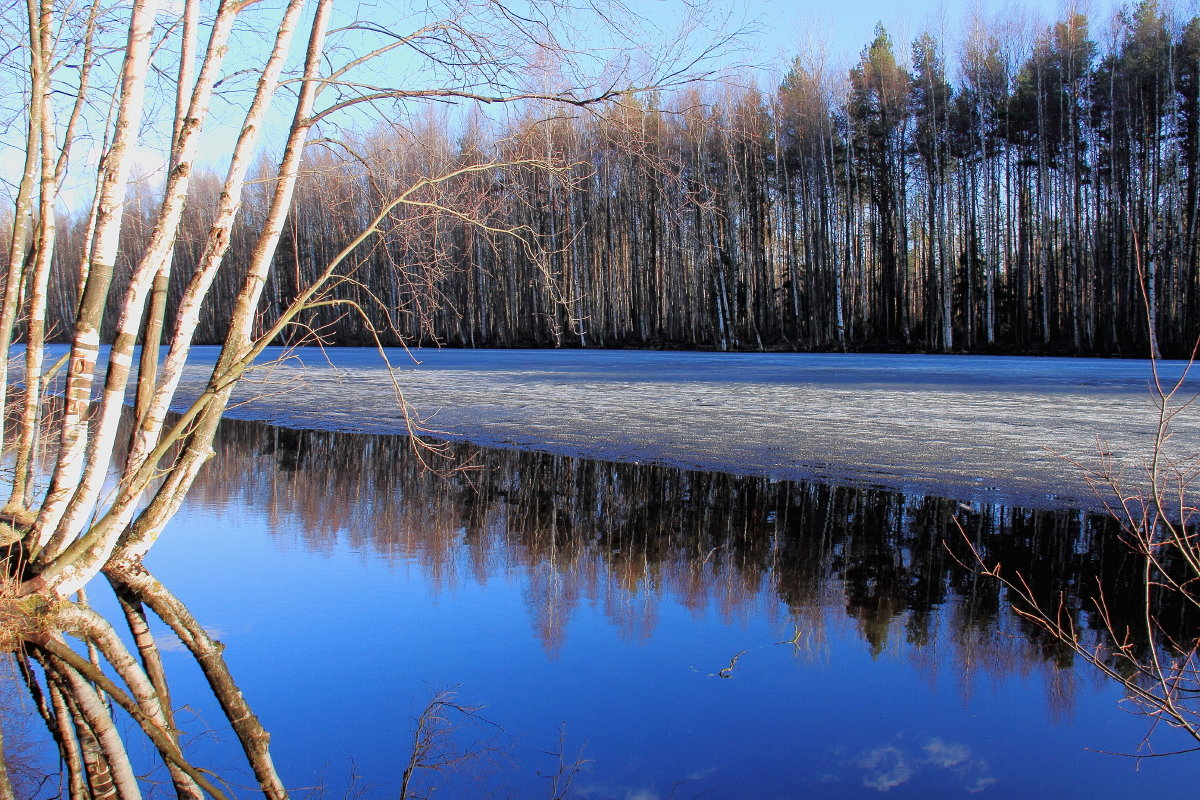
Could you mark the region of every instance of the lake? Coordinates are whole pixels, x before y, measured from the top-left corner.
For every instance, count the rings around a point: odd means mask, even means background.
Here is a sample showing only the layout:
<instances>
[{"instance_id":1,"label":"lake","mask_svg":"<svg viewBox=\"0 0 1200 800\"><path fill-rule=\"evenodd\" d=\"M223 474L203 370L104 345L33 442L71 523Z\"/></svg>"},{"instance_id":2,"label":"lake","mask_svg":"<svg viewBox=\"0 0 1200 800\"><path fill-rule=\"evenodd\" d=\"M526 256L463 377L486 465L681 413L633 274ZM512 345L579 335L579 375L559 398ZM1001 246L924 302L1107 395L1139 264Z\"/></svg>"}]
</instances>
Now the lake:
<instances>
[{"instance_id":1,"label":"lake","mask_svg":"<svg viewBox=\"0 0 1200 800\"><path fill-rule=\"evenodd\" d=\"M1026 399L1001 421L1038 430L1035 409L1065 402L1081 430L1095 418L1146 403L1142 362L920 357L736 357L711 354L422 353L427 376L404 375L412 402L441 386L444 447L421 451L399 434L384 372L363 354L334 351L331 364L306 367L304 384L281 396L292 363L264 376L233 414L304 425L306 431L231 418L222 427L217 453L146 563L222 643L233 675L269 732L276 765L296 796L393 797L412 749L415 721L430 699L448 690L473 716L443 706L448 727L431 760L470 757L447 769L417 771L418 789L452 797L725 798L989 796L1127 797L1188 792L1194 785L1194 756L1135 761L1112 753L1136 753L1149 723L1120 706L1122 693L1012 610L996 582L961 566L966 540L1053 599L1059 591L1084 637L1099 637L1088 603L1102 586L1117 624L1135 619L1137 604L1121 593L1138 567L1111 520L1090 505L1072 476L1044 488L1008 478L1022 463L987 469L1003 447L972 463L923 465L920 446L902 450L880 469L869 469L871 452L893 452L885 429L929 426ZM192 659L164 628L159 632L176 706L186 704L195 760L236 783L251 784ZM821 391L841 394L820 407L817 419L834 419L852 394L877 408L870 420L835 419L839 431L854 430L861 461L813 455L832 432L802 429L804 404ZM675 420L665 435L643 439L636 415ZM1160 730L1153 742L1160 750L1187 745ZM1133 445L1134 420L1111 431ZM541 420L545 434L519 426L523 417ZM946 432L970 444L970 424ZM762 406L763 393L778 400L780 414ZM681 417L683 403L713 410ZM92 602L116 612L99 588ZM774 445L775 461L753 460Z\"/></svg>"}]
</instances>

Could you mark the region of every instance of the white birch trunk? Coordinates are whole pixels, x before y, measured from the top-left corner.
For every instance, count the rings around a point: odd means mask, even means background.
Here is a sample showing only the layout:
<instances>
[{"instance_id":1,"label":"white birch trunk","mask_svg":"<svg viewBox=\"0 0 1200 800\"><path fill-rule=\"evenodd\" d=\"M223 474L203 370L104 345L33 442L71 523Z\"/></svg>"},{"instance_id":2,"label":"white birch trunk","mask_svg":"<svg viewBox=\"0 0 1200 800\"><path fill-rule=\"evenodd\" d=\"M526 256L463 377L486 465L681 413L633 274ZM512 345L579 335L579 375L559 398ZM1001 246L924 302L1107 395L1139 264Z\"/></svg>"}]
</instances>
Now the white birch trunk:
<instances>
[{"instance_id":1,"label":"white birch trunk","mask_svg":"<svg viewBox=\"0 0 1200 800\"><path fill-rule=\"evenodd\" d=\"M112 554L120 535L133 516L135 505L154 474L152 470L126 468L118 500L88 529L104 476L103 464L114 441L126 384L132 363L132 351L141 314L130 313L130 297L143 299L157 266L144 259L132 282L110 361L110 374L101 408L101 421L96 439L99 444L93 452L104 458L93 459L68 514L52 537L45 537L48 553L41 561L45 566L33 581L41 587L68 596L96 576ZM291 1L267 65L238 143L243 163L230 165L231 180L235 179L238 196L266 107L275 90L303 0ZM218 37L215 25L191 109L198 111L207 106L206 93L217 78L220 57L224 54L226 33ZM187 345L176 347L182 339L189 345L192 330L184 330L181 323L177 328L172 350L180 349L186 357ZM200 119L189 117L180 133L194 144ZM211 236L206 255L213 255L210 272L215 274L225 247L214 248ZM238 205L236 199L228 199L228 225L223 236L215 237L226 242ZM180 168L185 175L190 164L181 158ZM140 430L148 434L146 423L154 418L149 413ZM169 396L162 403L158 433ZM173 236L161 238L169 246L173 241ZM232 25L232 12L222 23ZM151 436L139 436L137 441L150 440ZM201 296L196 299L196 319Z\"/></svg>"},{"instance_id":2,"label":"white birch trunk","mask_svg":"<svg viewBox=\"0 0 1200 800\"><path fill-rule=\"evenodd\" d=\"M137 337L146 303L146 296L156 275L169 264L187 196L193 162L198 146L199 135L220 70L237 12L237 5L227 4L215 20L206 57L185 118L180 121L178 140L172 158L173 163L158 219L147 250L134 270L124 297L109 360L108 371L98 413L99 420L87 449L83 477L47 549L52 557L85 529L104 482L122 411Z\"/></svg>"},{"instance_id":3,"label":"white birch trunk","mask_svg":"<svg viewBox=\"0 0 1200 800\"><path fill-rule=\"evenodd\" d=\"M175 327L153 396L146 404L127 459L127 472L139 470L147 456L157 445L167 410L177 388L200 316L201 308L229 246L230 236L240 204L244 185L254 154L263 120L276 90L304 0L290 0L280 25L272 52L259 79L255 95L247 111L222 190L217 211L198 266L182 297L176 313ZM124 481L121 488L126 492L142 490Z\"/></svg>"},{"instance_id":4,"label":"white birch trunk","mask_svg":"<svg viewBox=\"0 0 1200 800\"><path fill-rule=\"evenodd\" d=\"M125 57L122 70L120 97L112 144L107 154L98 194L96 226L90 252L89 275L82 299L70 358L59 457L38 519L35 545L40 547L48 541L66 509L83 470L91 393L99 350L104 305L116 257L132 151L141 121L157 3L153 0L135 0L131 14Z\"/></svg>"}]
</instances>

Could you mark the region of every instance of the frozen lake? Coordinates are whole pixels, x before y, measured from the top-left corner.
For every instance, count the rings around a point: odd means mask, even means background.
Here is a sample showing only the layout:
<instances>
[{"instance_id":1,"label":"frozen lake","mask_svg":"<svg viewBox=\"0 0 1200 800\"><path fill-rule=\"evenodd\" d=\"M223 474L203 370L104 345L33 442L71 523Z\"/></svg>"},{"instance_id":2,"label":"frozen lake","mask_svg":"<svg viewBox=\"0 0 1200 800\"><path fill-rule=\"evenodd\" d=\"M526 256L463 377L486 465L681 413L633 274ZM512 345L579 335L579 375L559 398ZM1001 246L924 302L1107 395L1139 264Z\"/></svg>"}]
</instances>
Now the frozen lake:
<instances>
[{"instance_id":1,"label":"frozen lake","mask_svg":"<svg viewBox=\"0 0 1200 800\"><path fill-rule=\"evenodd\" d=\"M1113 453L1133 480L1148 453L1157 417L1150 389L1150 362L1135 360L869 354L742 354L640 351L519 350L387 350L390 372L379 352L368 349L305 350L289 356L275 348L241 390L233 416L296 427L379 433L404 431L397 387L431 437L632 463L647 462L784 479L812 479L985 501L1000 500L1038 506L1097 506L1078 464L1099 467L1101 452ZM1171 447L1186 457L1200 451L1200 424L1193 413L1178 417ZM217 349L198 348L184 388L197 392ZM1159 369L1166 379L1181 375L1184 362L1163 362Z\"/></svg>"},{"instance_id":2,"label":"frozen lake","mask_svg":"<svg viewBox=\"0 0 1200 800\"><path fill-rule=\"evenodd\" d=\"M772 355L589 351L389 351L337 350L264 365L244 387L232 414L288 427L229 420L219 429L214 456L146 562L217 639L240 689L272 736L272 755L294 797L395 797L421 707L444 689L481 710L489 725L451 721L447 753L481 753L448 771L424 771L418 791L463 798L563 796L551 784L569 772L577 799L792 797L1128 797L1180 795L1195 784L1189 757L1138 761L1109 754L1137 752L1150 724L1121 705L1123 691L1012 611L1003 587L965 568L964 531L984 559L1022 576L1046 605L1059 602L1089 648L1114 648L1092 607L1106 597L1114 630L1136 627L1144 612L1128 582L1140 567L1111 517L1086 512L1088 488L1063 456L1094 462L1098 436L1135 466L1155 427L1146 362L874 355ZM156 626L190 756L235 784L252 785L196 661L177 640ZM501 448L453 444L437 473L404 436L380 435L405 430L397 388L437 437ZM197 392L217 352L201 348L192 363L184 391ZM1161 752L1189 745L1160 725L1151 742ZM1196 424L1181 418L1175 446L1195 452ZM1193 631L1189 609L1166 604L1161 617ZM99 586L90 602L119 620L116 601Z\"/></svg>"}]
</instances>

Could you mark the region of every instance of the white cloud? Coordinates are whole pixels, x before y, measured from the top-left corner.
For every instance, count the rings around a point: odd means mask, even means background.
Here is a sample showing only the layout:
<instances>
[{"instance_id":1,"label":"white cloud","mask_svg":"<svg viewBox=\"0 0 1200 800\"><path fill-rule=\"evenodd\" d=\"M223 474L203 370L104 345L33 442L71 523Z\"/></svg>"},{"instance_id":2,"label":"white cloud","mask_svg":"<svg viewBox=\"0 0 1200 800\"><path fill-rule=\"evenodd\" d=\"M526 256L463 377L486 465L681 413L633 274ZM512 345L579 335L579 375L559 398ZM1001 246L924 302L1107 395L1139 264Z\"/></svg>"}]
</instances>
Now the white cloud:
<instances>
[{"instance_id":1,"label":"white cloud","mask_svg":"<svg viewBox=\"0 0 1200 800\"><path fill-rule=\"evenodd\" d=\"M882 791L888 791L907 782L915 773L902 752L898 748L889 745L869 751L860 756L858 764L869 772L863 778L864 785Z\"/></svg>"},{"instance_id":2,"label":"white cloud","mask_svg":"<svg viewBox=\"0 0 1200 800\"><path fill-rule=\"evenodd\" d=\"M933 737L915 751L900 744L887 744L863 752L850 764L864 771L862 784L883 793L909 782L923 770L944 770L950 773L962 789L970 793L978 793L997 783L997 778L990 775L986 760L973 756L971 749L962 743L949 743L938 737ZM822 778L826 782L837 780L837 776L827 775Z\"/></svg>"},{"instance_id":3,"label":"white cloud","mask_svg":"<svg viewBox=\"0 0 1200 800\"><path fill-rule=\"evenodd\" d=\"M945 743L939 738L935 737L928 742L922 749L925 753L927 762L938 767L949 768L961 764L969 758L971 753L970 749L961 744L949 745Z\"/></svg>"}]
</instances>

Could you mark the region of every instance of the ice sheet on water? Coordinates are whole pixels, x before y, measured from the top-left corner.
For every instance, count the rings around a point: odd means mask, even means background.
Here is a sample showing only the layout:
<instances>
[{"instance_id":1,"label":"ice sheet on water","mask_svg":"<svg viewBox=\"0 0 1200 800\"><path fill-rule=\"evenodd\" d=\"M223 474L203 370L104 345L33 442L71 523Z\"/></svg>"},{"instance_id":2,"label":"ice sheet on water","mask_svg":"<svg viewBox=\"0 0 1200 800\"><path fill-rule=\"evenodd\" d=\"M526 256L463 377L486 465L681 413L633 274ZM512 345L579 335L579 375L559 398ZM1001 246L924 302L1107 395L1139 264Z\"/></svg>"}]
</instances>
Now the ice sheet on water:
<instances>
[{"instance_id":1,"label":"ice sheet on water","mask_svg":"<svg viewBox=\"0 0 1200 800\"><path fill-rule=\"evenodd\" d=\"M1039 505L1096 505L1077 463L1097 466L1100 451L1117 454L1132 477L1150 445L1156 418L1149 388L1150 363L1135 360L864 354L744 354L644 351L518 350L389 350L390 373L378 352L370 349L308 349L282 361L280 349L265 354L264 365L240 389L233 415L286 425L378 433L404 431L403 417L394 394L393 378L434 437L459 437L483 445L524 448L621 461L650 461L780 478L818 478L911 491L932 491L969 499L1001 499ZM1200 411L1177 419L1172 446L1182 456L1200 451ZM216 351L199 347L184 388L198 392ZM1182 362L1163 362L1159 369L1167 380L1181 374Z\"/></svg>"}]
</instances>

